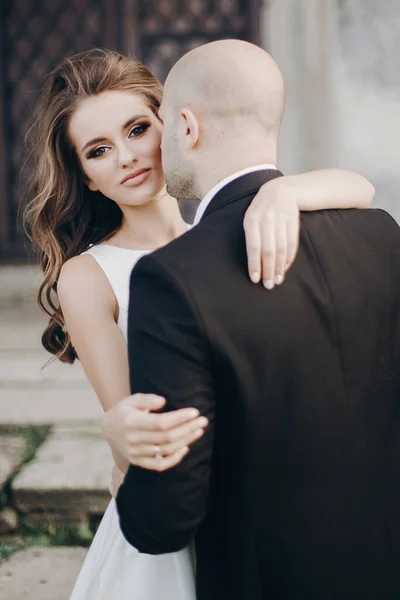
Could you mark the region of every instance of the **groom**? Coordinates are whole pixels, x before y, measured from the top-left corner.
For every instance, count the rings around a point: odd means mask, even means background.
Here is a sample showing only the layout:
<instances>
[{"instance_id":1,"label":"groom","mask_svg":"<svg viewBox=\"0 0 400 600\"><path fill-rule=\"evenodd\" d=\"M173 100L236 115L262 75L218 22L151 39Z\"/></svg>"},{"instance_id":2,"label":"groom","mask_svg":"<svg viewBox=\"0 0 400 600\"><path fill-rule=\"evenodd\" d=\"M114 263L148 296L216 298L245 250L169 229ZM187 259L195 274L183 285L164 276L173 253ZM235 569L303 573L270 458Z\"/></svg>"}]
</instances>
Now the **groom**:
<instances>
[{"instance_id":1,"label":"groom","mask_svg":"<svg viewBox=\"0 0 400 600\"><path fill-rule=\"evenodd\" d=\"M268 293L248 281L242 216L262 183L281 175L275 168L278 136L284 107L284 83L275 62L263 50L241 41L220 41L202 47L181 58L168 77L159 117L164 121L163 165L171 195L181 198L203 198L196 216L197 226L181 238L141 260L132 274L129 326L129 356L132 392L154 393L167 397L167 410L195 406L210 421L205 433L178 466L162 473L131 467L118 495L117 503L123 535L141 552L155 554L178 551L195 539L197 562L197 595L200 600L398 600L400 593L400 230L384 211L324 211L303 215L299 254L283 285Z\"/></svg>"}]
</instances>

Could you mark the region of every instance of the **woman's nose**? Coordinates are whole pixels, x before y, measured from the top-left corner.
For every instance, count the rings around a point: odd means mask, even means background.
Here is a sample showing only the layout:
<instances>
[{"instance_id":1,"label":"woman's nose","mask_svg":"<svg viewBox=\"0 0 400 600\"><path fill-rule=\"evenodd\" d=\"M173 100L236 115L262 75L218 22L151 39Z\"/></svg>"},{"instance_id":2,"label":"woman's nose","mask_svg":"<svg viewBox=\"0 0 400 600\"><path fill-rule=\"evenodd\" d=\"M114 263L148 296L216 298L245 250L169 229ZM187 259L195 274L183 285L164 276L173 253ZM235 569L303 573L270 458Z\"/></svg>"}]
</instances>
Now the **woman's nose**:
<instances>
[{"instance_id":1,"label":"woman's nose","mask_svg":"<svg viewBox=\"0 0 400 600\"><path fill-rule=\"evenodd\" d=\"M133 163L137 161L137 156L133 149L131 145L126 143L122 143L118 150L119 165L123 168L130 166Z\"/></svg>"}]
</instances>

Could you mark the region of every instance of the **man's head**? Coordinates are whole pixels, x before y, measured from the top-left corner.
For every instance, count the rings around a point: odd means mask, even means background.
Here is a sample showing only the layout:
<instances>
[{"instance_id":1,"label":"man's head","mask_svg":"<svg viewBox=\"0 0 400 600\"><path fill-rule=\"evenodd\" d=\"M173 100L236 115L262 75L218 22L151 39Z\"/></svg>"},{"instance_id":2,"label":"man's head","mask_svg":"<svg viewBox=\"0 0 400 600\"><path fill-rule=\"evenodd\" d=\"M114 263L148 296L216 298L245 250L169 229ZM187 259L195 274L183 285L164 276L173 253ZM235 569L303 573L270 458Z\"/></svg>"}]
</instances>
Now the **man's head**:
<instances>
[{"instance_id":1,"label":"man's head","mask_svg":"<svg viewBox=\"0 0 400 600\"><path fill-rule=\"evenodd\" d=\"M277 142L284 109L285 95L283 78L274 60L264 51L255 45L237 40L223 40L201 46L182 57L172 69L165 84L164 95L159 114L164 123L162 146L163 164L169 193L176 197L189 199L200 198L219 180L236 171L256 164L276 162Z\"/></svg>"}]
</instances>

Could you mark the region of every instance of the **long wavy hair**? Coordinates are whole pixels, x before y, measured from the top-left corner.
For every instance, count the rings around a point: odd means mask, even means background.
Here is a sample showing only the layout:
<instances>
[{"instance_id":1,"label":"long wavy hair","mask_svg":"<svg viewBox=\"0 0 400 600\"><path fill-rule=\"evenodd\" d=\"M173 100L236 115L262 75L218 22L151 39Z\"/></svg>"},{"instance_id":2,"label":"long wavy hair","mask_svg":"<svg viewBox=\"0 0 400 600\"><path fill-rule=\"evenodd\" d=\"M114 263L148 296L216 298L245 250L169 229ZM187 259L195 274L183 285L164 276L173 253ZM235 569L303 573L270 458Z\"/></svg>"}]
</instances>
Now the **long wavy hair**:
<instances>
[{"instance_id":1,"label":"long wavy hair","mask_svg":"<svg viewBox=\"0 0 400 600\"><path fill-rule=\"evenodd\" d=\"M33 159L33 177L28 192L28 202L24 215L25 229L39 253L41 267L44 277L38 292L38 305L50 317L48 325L42 336L42 343L45 349L64 362L73 363L77 356L65 326L65 321L57 297L57 283L62 266L67 260L87 250L89 246L108 239L121 227L122 214L117 204L100 193L90 191L85 183L85 178L78 159L68 136L68 123L79 103L86 98L110 90L131 90L142 97L156 116L161 102L163 89L161 84L144 65L136 60L112 51L96 49L64 59L62 63L46 77L27 136L29 162Z\"/></svg>"}]
</instances>

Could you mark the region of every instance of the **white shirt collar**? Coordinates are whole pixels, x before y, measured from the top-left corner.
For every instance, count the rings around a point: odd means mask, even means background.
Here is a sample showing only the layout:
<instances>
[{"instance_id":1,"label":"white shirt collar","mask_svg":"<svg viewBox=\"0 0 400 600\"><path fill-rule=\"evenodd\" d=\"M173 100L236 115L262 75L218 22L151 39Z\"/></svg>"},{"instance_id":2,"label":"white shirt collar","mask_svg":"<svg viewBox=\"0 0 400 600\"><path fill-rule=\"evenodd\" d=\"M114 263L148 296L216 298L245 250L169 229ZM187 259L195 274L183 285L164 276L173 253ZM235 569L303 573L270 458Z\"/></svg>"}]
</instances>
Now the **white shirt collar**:
<instances>
[{"instance_id":1,"label":"white shirt collar","mask_svg":"<svg viewBox=\"0 0 400 600\"><path fill-rule=\"evenodd\" d=\"M246 168L235 173L227 177L220 182L215 185L204 197L200 203L197 209L193 225L197 225L200 221L204 214L208 206L218 192L228 184L238 178L242 176L250 173L259 171L264 170L276 170L276 166L271 164L264 164Z\"/></svg>"}]
</instances>

